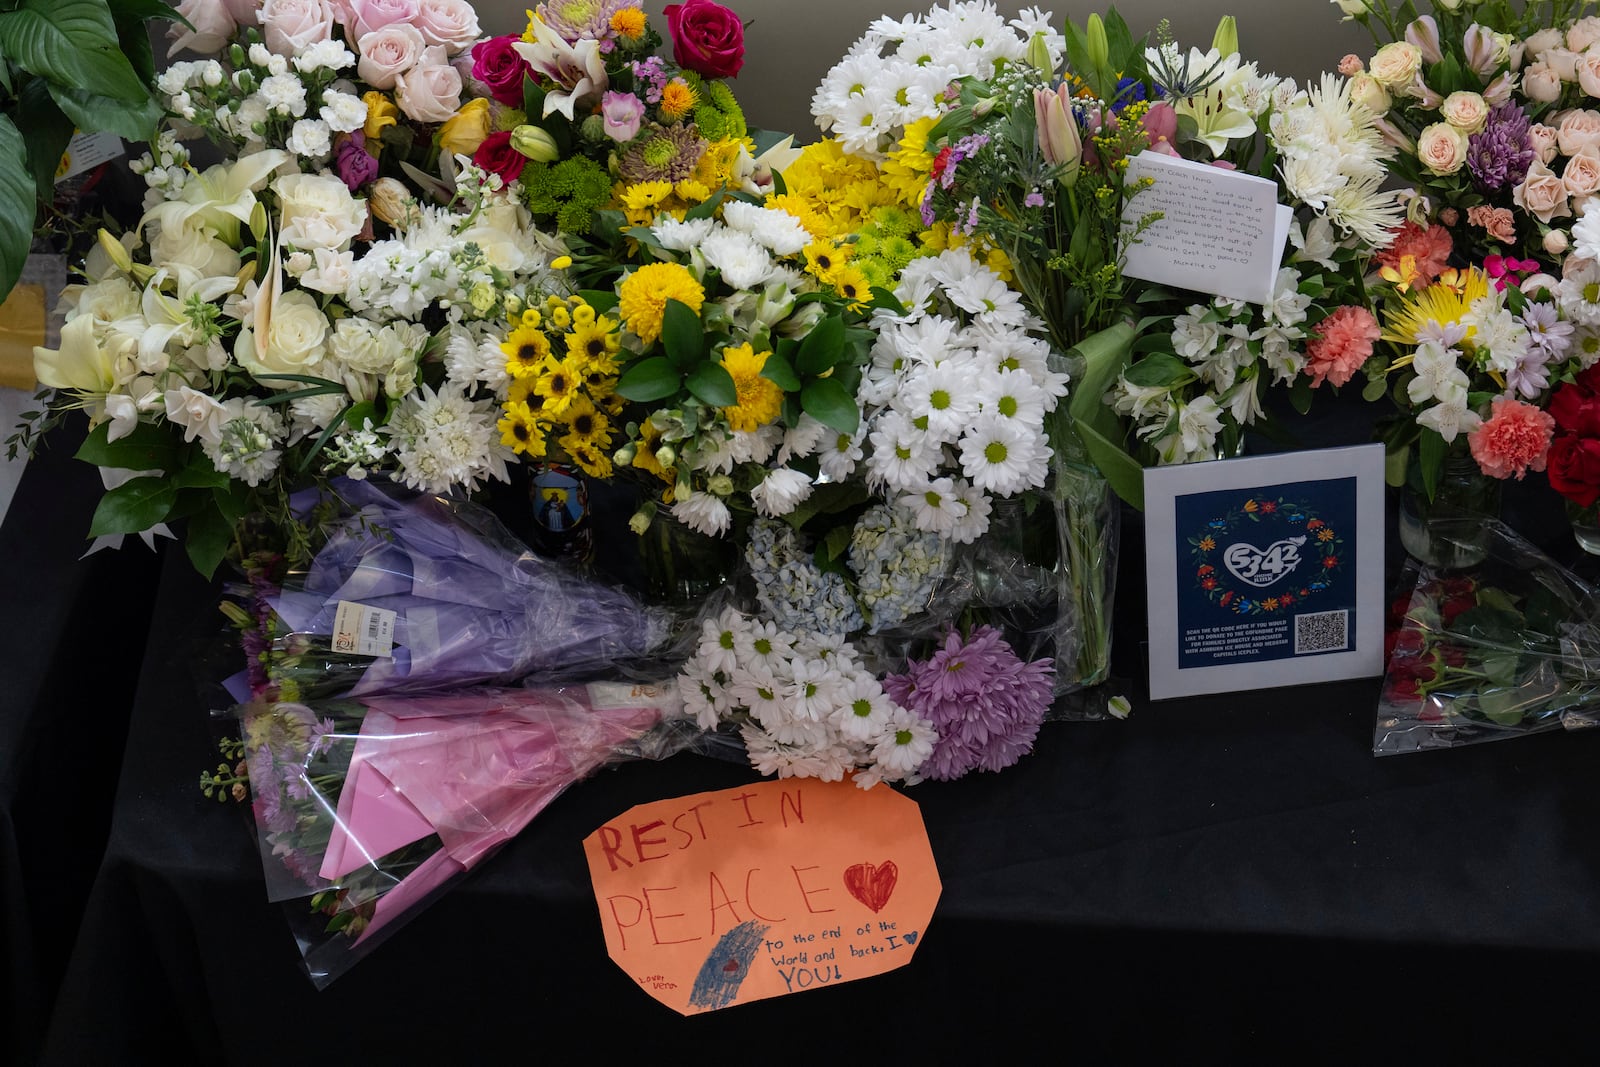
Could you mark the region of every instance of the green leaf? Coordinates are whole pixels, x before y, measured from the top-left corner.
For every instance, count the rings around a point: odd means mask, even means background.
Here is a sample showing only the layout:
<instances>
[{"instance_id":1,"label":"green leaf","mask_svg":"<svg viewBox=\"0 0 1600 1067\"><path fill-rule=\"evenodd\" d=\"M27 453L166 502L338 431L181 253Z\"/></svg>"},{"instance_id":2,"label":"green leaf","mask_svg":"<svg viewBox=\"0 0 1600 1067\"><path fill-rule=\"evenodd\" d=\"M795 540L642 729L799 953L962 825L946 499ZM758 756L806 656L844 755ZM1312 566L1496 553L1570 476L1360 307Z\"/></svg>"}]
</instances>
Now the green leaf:
<instances>
[{"instance_id":1,"label":"green leaf","mask_svg":"<svg viewBox=\"0 0 1600 1067\"><path fill-rule=\"evenodd\" d=\"M1192 367L1175 355L1164 353L1153 353L1127 366L1123 376L1128 383L1142 387L1162 387L1171 389L1194 380L1198 377Z\"/></svg>"},{"instance_id":2,"label":"green leaf","mask_svg":"<svg viewBox=\"0 0 1600 1067\"><path fill-rule=\"evenodd\" d=\"M1094 426L1082 420L1074 420L1074 426L1090 458L1119 497L1140 511L1144 508L1142 466L1119 445L1096 430Z\"/></svg>"},{"instance_id":3,"label":"green leaf","mask_svg":"<svg viewBox=\"0 0 1600 1067\"><path fill-rule=\"evenodd\" d=\"M580 291L577 295L593 308L597 315L602 315L618 307L619 299L614 291L606 290L585 289Z\"/></svg>"},{"instance_id":4,"label":"green leaf","mask_svg":"<svg viewBox=\"0 0 1600 1067\"><path fill-rule=\"evenodd\" d=\"M1313 398L1310 382L1303 376L1297 376L1290 385L1290 403L1299 414L1304 415L1310 411Z\"/></svg>"},{"instance_id":5,"label":"green leaf","mask_svg":"<svg viewBox=\"0 0 1600 1067\"><path fill-rule=\"evenodd\" d=\"M206 508L197 512L189 519L185 537L185 547L191 563L202 576L208 579L214 574L233 541L233 526L216 509Z\"/></svg>"},{"instance_id":6,"label":"green leaf","mask_svg":"<svg viewBox=\"0 0 1600 1067\"><path fill-rule=\"evenodd\" d=\"M676 394L682 382L681 375L665 357L654 357L642 361L628 368L618 380L615 391L627 399L642 402L658 400Z\"/></svg>"},{"instance_id":7,"label":"green leaf","mask_svg":"<svg viewBox=\"0 0 1600 1067\"><path fill-rule=\"evenodd\" d=\"M801 343L796 357L796 367L801 375L812 378L834 367L844 347L845 329L842 318L837 315L832 315L817 323Z\"/></svg>"},{"instance_id":8,"label":"green leaf","mask_svg":"<svg viewBox=\"0 0 1600 1067\"><path fill-rule=\"evenodd\" d=\"M27 147L21 134L8 115L0 115L0 301L11 292L21 274L32 243L32 232L36 209L36 187L27 168Z\"/></svg>"},{"instance_id":9,"label":"green leaf","mask_svg":"<svg viewBox=\"0 0 1600 1067\"><path fill-rule=\"evenodd\" d=\"M108 492L101 498L91 522L89 533L91 537L112 534L136 534L149 529L165 520L175 501L177 489L166 478L143 477L133 479Z\"/></svg>"},{"instance_id":10,"label":"green leaf","mask_svg":"<svg viewBox=\"0 0 1600 1067\"><path fill-rule=\"evenodd\" d=\"M232 480L224 473L216 471L201 452L197 461L177 472L170 481L176 489L210 489L225 488Z\"/></svg>"},{"instance_id":11,"label":"green leaf","mask_svg":"<svg viewBox=\"0 0 1600 1067\"><path fill-rule=\"evenodd\" d=\"M737 389L731 376L725 368L718 363L702 362L688 374L685 383L690 393L712 407L732 407L738 403Z\"/></svg>"},{"instance_id":12,"label":"green leaf","mask_svg":"<svg viewBox=\"0 0 1600 1067\"><path fill-rule=\"evenodd\" d=\"M264 383L272 381L292 381L320 387L333 387L343 390L339 383L315 376L283 373L279 374L266 374L252 375L256 380Z\"/></svg>"},{"instance_id":13,"label":"green leaf","mask_svg":"<svg viewBox=\"0 0 1600 1067\"><path fill-rule=\"evenodd\" d=\"M1524 707L1518 691L1514 689L1495 689L1480 692L1477 699L1478 709L1486 718L1498 725L1510 727L1518 725L1524 719Z\"/></svg>"},{"instance_id":14,"label":"green leaf","mask_svg":"<svg viewBox=\"0 0 1600 1067\"><path fill-rule=\"evenodd\" d=\"M156 125L162 116L162 108L149 96L135 102L123 101L77 89L50 84L50 95L61 110L83 131L110 131L128 141L143 142L153 140Z\"/></svg>"},{"instance_id":15,"label":"green leaf","mask_svg":"<svg viewBox=\"0 0 1600 1067\"><path fill-rule=\"evenodd\" d=\"M365 401L351 405L346 411L343 418L344 425L356 430L362 429L366 421L370 420L375 427L382 424L376 405L371 401Z\"/></svg>"},{"instance_id":16,"label":"green leaf","mask_svg":"<svg viewBox=\"0 0 1600 1067\"><path fill-rule=\"evenodd\" d=\"M1515 685L1519 656L1516 652L1505 652L1486 657L1482 662L1483 671L1492 684L1501 687L1510 687Z\"/></svg>"},{"instance_id":17,"label":"green leaf","mask_svg":"<svg viewBox=\"0 0 1600 1067\"><path fill-rule=\"evenodd\" d=\"M700 317L685 304L680 301L669 299L665 305L661 337L669 360L682 372L705 360L704 332Z\"/></svg>"},{"instance_id":18,"label":"green leaf","mask_svg":"<svg viewBox=\"0 0 1600 1067\"><path fill-rule=\"evenodd\" d=\"M125 103L133 103L150 96L120 48L115 25L105 0L23 0L14 11L0 13L0 47L9 60L29 72L57 84Z\"/></svg>"},{"instance_id":19,"label":"green leaf","mask_svg":"<svg viewBox=\"0 0 1600 1067\"><path fill-rule=\"evenodd\" d=\"M867 501L871 495L862 483L850 481L846 482L829 482L816 485L811 495L783 519L793 528L798 529L819 514L835 514L846 511Z\"/></svg>"},{"instance_id":20,"label":"green leaf","mask_svg":"<svg viewBox=\"0 0 1600 1067\"><path fill-rule=\"evenodd\" d=\"M77 459L97 466L141 471L148 470L168 471L177 467L177 446L172 434L153 424L139 423L131 432L115 441L108 441L110 422L103 422L91 430L75 455Z\"/></svg>"},{"instance_id":21,"label":"green leaf","mask_svg":"<svg viewBox=\"0 0 1600 1067\"><path fill-rule=\"evenodd\" d=\"M1387 390L1387 380L1382 377L1376 377L1368 380L1362 391L1362 398L1365 402L1374 403L1382 399Z\"/></svg>"},{"instance_id":22,"label":"green leaf","mask_svg":"<svg viewBox=\"0 0 1600 1067\"><path fill-rule=\"evenodd\" d=\"M345 387L338 385L328 385L287 392L275 393L268 397L259 397L254 399L254 403L259 406L270 406L286 404L301 399L305 399L324 395L345 394Z\"/></svg>"},{"instance_id":23,"label":"green leaf","mask_svg":"<svg viewBox=\"0 0 1600 1067\"><path fill-rule=\"evenodd\" d=\"M1430 501L1434 498L1449 446L1437 432L1428 431L1421 434L1418 443L1418 455L1419 469L1426 498Z\"/></svg>"},{"instance_id":24,"label":"green leaf","mask_svg":"<svg viewBox=\"0 0 1600 1067\"><path fill-rule=\"evenodd\" d=\"M219 516L231 526L236 525L250 509L252 490L242 482L230 481L229 485L214 490L213 499Z\"/></svg>"},{"instance_id":25,"label":"green leaf","mask_svg":"<svg viewBox=\"0 0 1600 1067\"><path fill-rule=\"evenodd\" d=\"M854 434L858 428L860 414L851 392L841 383L832 379L817 379L805 384L801 394L801 405L804 411L820 422L842 433Z\"/></svg>"},{"instance_id":26,"label":"green leaf","mask_svg":"<svg viewBox=\"0 0 1600 1067\"><path fill-rule=\"evenodd\" d=\"M1069 411L1075 419L1091 422L1095 413L1108 410L1103 403L1103 397L1125 364L1136 334L1129 323L1121 323L1097 332L1075 345L1071 352L1083 361L1083 370L1071 384Z\"/></svg>"},{"instance_id":27,"label":"green leaf","mask_svg":"<svg viewBox=\"0 0 1600 1067\"><path fill-rule=\"evenodd\" d=\"M847 551L850 544L853 531L850 526L840 526L832 528L823 539L821 547L826 558L830 560L836 560Z\"/></svg>"},{"instance_id":28,"label":"green leaf","mask_svg":"<svg viewBox=\"0 0 1600 1067\"><path fill-rule=\"evenodd\" d=\"M28 116L21 132L27 144L27 160L40 200L53 200L55 176L74 131L74 124L52 100L48 83L42 79L32 78L24 86L19 99L19 113Z\"/></svg>"},{"instance_id":29,"label":"green leaf","mask_svg":"<svg viewBox=\"0 0 1600 1067\"><path fill-rule=\"evenodd\" d=\"M726 190L719 188L711 197L686 212L684 217L686 221L712 218L718 208L726 197Z\"/></svg>"},{"instance_id":30,"label":"green leaf","mask_svg":"<svg viewBox=\"0 0 1600 1067\"><path fill-rule=\"evenodd\" d=\"M761 377L773 382L786 392L798 392L801 388L801 381L789 361L776 351L767 357L761 371Z\"/></svg>"}]
</instances>

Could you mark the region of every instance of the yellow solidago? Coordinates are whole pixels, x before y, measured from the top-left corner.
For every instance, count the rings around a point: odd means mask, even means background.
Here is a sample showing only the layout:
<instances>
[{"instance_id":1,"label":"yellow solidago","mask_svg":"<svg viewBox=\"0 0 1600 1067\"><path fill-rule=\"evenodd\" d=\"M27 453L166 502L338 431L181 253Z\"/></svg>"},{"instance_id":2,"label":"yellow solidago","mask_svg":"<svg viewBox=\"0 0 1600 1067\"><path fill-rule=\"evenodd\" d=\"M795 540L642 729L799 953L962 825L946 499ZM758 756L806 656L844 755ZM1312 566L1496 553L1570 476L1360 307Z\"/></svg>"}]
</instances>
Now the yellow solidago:
<instances>
[{"instance_id":1,"label":"yellow solidago","mask_svg":"<svg viewBox=\"0 0 1600 1067\"><path fill-rule=\"evenodd\" d=\"M720 363L733 379L737 393L736 405L722 409L731 428L737 431L753 431L776 420L781 412L783 391L777 384L760 376L770 352L755 353L749 343L724 348Z\"/></svg>"},{"instance_id":2,"label":"yellow solidago","mask_svg":"<svg viewBox=\"0 0 1600 1067\"><path fill-rule=\"evenodd\" d=\"M704 289L687 268L675 263L652 263L640 267L622 280L618 287L619 309L624 324L647 344L653 344L660 337L667 300L678 300L698 314L705 299Z\"/></svg>"},{"instance_id":3,"label":"yellow solidago","mask_svg":"<svg viewBox=\"0 0 1600 1067\"><path fill-rule=\"evenodd\" d=\"M1476 300L1489 293L1489 277L1482 270L1472 268L1464 271L1446 271L1431 285L1411 293L1399 311L1387 317L1382 339L1410 346L1418 344L1418 334L1431 325L1447 325L1460 322ZM1462 343L1469 348L1476 329L1469 326Z\"/></svg>"}]
</instances>

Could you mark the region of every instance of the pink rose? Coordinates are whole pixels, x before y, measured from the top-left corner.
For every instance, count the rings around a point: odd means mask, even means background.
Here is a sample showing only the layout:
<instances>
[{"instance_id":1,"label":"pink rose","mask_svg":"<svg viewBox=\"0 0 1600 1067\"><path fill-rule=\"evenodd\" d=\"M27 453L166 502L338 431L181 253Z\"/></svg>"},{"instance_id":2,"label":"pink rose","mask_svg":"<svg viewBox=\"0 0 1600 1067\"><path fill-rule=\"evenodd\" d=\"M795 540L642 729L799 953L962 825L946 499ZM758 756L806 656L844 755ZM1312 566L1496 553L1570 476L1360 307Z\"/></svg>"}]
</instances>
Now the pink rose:
<instances>
[{"instance_id":1,"label":"pink rose","mask_svg":"<svg viewBox=\"0 0 1600 1067\"><path fill-rule=\"evenodd\" d=\"M1600 39L1600 18L1589 16L1575 22L1568 30L1566 36L1566 46L1575 53L1583 53Z\"/></svg>"},{"instance_id":2,"label":"pink rose","mask_svg":"<svg viewBox=\"0 0 1600 1067\"><path fill-rule=\"evenodd\" d=\"M418 0L418 14L412 25L419 31L428 44L443 46L452 55L463 50L479 38L481 30L474 8L464 0Z\"/></svg>"},{"instance_id":3,"label":"pink rose","mask_svg":"<svg viewBox=\"0 0 1600 1067\"><path fill-rule=\"evenodd\" d=\"M1516 237L1514 217L1509 209L1484 205L1477 205L1467 209L1467 215L1469 223L1483 228L1490 237L1504 243L1512 243Z\"/></svg>"},{"instance_id":4,"label":"pink rose","mask_svg":"<svg viewBox=\"0 0 1600 1067\"><path fill-rule=\"evenodd\" d=\"M258 15L262 4L261 0L222 0L230 15L240 27L248 28L259 24Z\"/></svg>"},{"instance_id":5,"label":"pink rose","mask_svg":"<svg viewBox=\"0 0 1600 1067\"><path fill-rule=\"evenodd\" d=\"M1548 27L1531 34L1524 42L1524 50L1526 55L1537 58L1550 48L1562 46L1563 42L1563 36L1560 30Z\"/></svg>"},{"instance_id":6,"label":"pink rose","mask_svg":"<svg viewBox=\"0 0 1600 1067\"><path fill-rule=\"evenodd\" d=\"M386 90L394 88L398 76L416 65L427 46L417 30L408 24L395 24L367 34L359 39L360 56L357 68L358 76L376 89Z\"/></svg>"},{"instance_id":7,"label":"pink rose","mask_svg":"<svg viewBox=\"0 0 1600 1067\"><path fill-rule=\"evenodd\" d=\"M1556 128L1540 123L1532 123L1529 130L1529 140L1539 161L1548 165L1558 152L1559 144L1559 132Z\"/></svg>"},{"instance_id":8,"label":"pink rose","mask_svg":"<svg viewBox=\"0 0 1600 1067\"><path fill-rule=\"evenodd\" d=\"M1562 172L1562 181L1570 196L1577 198L1591 196L1600 191L1600 149L1593 145L1587 145L1569 158Z\"/></svg>"},{"instance_id":9,"label":"pink rose","mask_svg":"<svg viewBox=\"0 0 1600 1067\"><path fill-rule=\"evenodd\" d=\"M265 43L270 50L280 55L293 56L312 45L329 39L332 33L333 13L324 0L264 0L259 16L264 32Z\"/></svg>"},{"instance_id":10,"label":"pink rose","mask_svg":"<svg viewBox=\"0 0 1600 1067\"><path fill-rule=\"evenodd\" d=\"M1575 155L1585 147L1600 146L1600 113L1591 110L1575 109L1564 113L1557 128L1557 139L1562 155Z\"/></svg>"},{"instance_id":11,"label":"pink rose","mask_svg":"<svg viewBox=\"0 0 1600 1067\"><path fill-rule=\"evenodd\" d=\"M1578 58L1578 54L1562 48L1553 48L1544 52L1540 57L1541 61L1551 69L1564 82L1572 82L1576 80L1576 65Z\"/></svg>"},{"instance_id":12,"label":"pink rose","mask_svg":"<svg viewBox=\"0 0 1600 1067\"><path fill-rule=\"evenodd\" d=\"M418 0L348 0L353 21L350 27L358 40L368 34L390 25L401 23L410 24L418 15Z\"/></svg>"},{"instance_id":13,"label":"pink rose","mask_svg":"<svg viewBox=\"0 0 1600 1067\"><path fill-rule=\"evenodd\" d=\"M743 65L744 47L744 26L735 13L712 0L687 0L683 3L666 5L664 12L674 44L673 57L679 66L712 78L735 77Z\"/></svg>"},{"instance_id":14,"label":"pink rose","mask_svg":"<svg viewBox=\"0 0 1600 1067\"><path fill-rule=\"evenodd\" d=\"M1541 60L1530 65L1523 71L1522 78L1523 91L1532 101L1550 103L1558 99L1561 93L1563 84L1556 72Z\"/></svg>"},{"instance_id":15,"label":"pink rose","mask_svg":"<svg viewBox=\"0 0 1600 1067\"><path fill-rule=\"evenodd\" d=\"M1462 167L1466 160L1469 141L1466 133L1446 123L1434 123L1423 129L1419 135L1416 150L1418 160L1434 174L1445 175L1454 173Z\"/></svg>"},{"instance_id":16,"label":"pink rose","mask_svg":"<svg viewBox=\"0 0 1600 1067\"><path fill-rule=\"evenodd\" d=\"M516 35L506 35L487 39L474 45L471 50L473 61L471 75L485 86L493 99L510 107L521 108L524 102L524 79L530 71L528 64L511 46L521 38Z\"/></svg>"},{"instance_id":17,"label":"pink rose","mask_svg":"<svg viewBox=\"0 0 1600 1067\"><path fill-rule=\"evenodd\" d=\"M1513 198L1515 203L1543 223L1548 224L1552 218L1570 216L1567 190L1560 178L1542 163L1535 161L1530 166L1524 181L1513 189Z\"/></svg>"},{"instance_id":18,"label":"pink rose","mask_svg":"<svg viewBox=\"0 0 1600 1067\"><path fill-rule=\"evenodd\" d=\"M397 76L395 83L395 98L402 112L415 121L423 123L441 123L454 115L460 106L460 96L463 84L459 72L445 61L444 48L432 45L425 50L419 63L404 73Z\"/></svg>"},{"instance_id":19,"label":"pink rose","mask_svg":"<svg viewBox=\"0 0 1600 1067\"><path fill-rule=\"evenodd\" d=\"M175 10L192 24L192 28L174 22L168 29L168 36L173 42L168 51L168 58L187 48L199 54L214 54L220 52L237 28L235 20L228 7L219 0L184 0Z\"/></svg>"},{"instance_id":20,"label":"pink rose","mask_svg":"<svg viewBox=\"0 0 1600 1067\"><path fill-rule=\"evenodd\" d=\"M1590 52L1580 57L1576 66L1578 84L1585 94L1591 97L1600 97L1600 53Z\"/></svg>"}]
</instances>

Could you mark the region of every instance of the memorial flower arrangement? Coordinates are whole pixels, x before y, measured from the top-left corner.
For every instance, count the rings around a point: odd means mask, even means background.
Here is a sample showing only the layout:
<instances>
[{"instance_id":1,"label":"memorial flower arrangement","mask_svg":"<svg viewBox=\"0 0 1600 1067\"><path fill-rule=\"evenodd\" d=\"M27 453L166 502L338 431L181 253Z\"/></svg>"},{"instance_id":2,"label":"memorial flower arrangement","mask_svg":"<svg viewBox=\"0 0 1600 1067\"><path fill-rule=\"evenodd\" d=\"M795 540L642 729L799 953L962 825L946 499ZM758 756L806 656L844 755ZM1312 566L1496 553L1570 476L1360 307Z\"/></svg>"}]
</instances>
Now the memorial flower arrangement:
<instances>
[{"instance_id":1,"label":"memorial flower arrangement","mask_svg":"<svg viewBox=\"0 0 1600 1067\"><path fill-rule=\"evenodd\" d=\"M136 165L149 187L144 218L120 239L106 233L85 266L85 283L68 289L61 349L35 351L39 381L56 389L55 412L84 407L96 427L79 455L91 462L138 473L102 498L91 534L135 533L175 518L188 518L186 545L197 567L209 574L234 543L234 524L258 509L306 548L286 505L288 491L311 479L385 471L411 487L435 493L504 477L512 450L500 442L500 399L511 386L502 350L508 319L546 291L565 292L570 284L552 265L565 250L534 227L511 186L450 150L474 109L452 64L479 33L471 7L446 0L421 11L359 4L335 17L326 5L266 5L242 28L220 14L176 42L216 57L172 64L159 81L174 124ZM205 130L225 151L224 161L197 171L175 130Z\"/></svg>"}]
</instances>

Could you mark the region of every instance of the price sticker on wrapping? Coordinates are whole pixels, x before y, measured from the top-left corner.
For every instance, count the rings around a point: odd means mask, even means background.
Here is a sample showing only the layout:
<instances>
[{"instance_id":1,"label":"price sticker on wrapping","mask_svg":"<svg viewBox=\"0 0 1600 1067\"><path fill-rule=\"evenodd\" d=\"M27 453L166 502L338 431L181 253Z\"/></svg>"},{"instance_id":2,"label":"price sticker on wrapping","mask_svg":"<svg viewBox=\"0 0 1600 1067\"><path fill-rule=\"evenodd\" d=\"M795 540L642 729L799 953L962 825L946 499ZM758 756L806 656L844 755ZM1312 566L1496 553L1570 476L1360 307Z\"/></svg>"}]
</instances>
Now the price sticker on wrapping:
<instances>
[{"instance_id":1,"label":"price sticker on wrapping","mask_svg":"<svg viewBox=\"0 0 1600 1067\"><path fill-rule=\"evenodd\" d=\"M332 641L333 652L378 658L391 656L397 612L347 601L341 601L337 604Z\"/></svg>"},{"instance_id":2,"label":"price sticker on wrapping","mask_svg":"<svg viewBox=\"0 0 1600 1067\"><path fill-rule=\"evenodd\" d=\"M942 887L917 803L883 785L865 791L847 782L786 779L637 806L603 825L583 841L610 957L649 995L685 1015L878 975L909 963L926 932Z\"/></svg>"}]
</instances>

